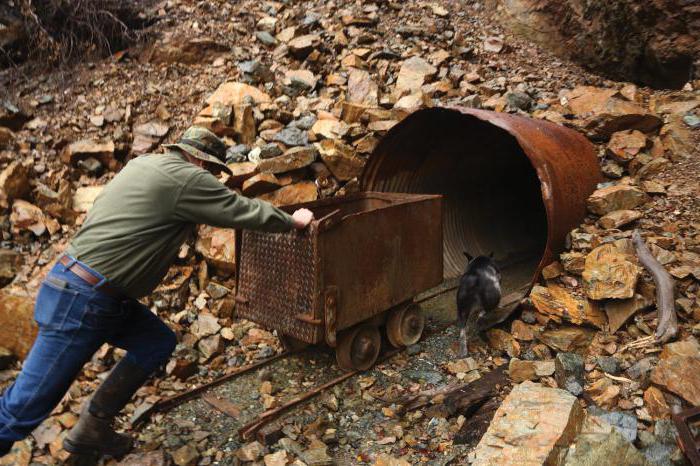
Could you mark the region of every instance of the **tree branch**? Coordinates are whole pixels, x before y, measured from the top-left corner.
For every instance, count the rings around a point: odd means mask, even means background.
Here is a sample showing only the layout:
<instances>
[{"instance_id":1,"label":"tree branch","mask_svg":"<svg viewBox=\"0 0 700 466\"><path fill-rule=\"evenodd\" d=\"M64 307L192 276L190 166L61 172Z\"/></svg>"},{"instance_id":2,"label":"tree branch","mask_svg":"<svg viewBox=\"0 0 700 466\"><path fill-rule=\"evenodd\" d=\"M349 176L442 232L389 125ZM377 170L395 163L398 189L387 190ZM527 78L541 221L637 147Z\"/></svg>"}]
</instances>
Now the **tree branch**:
<instances>
[{"instance_id":1,"label":"tree branch","mask_svg":"<svg viewBox=\"0 0 700 466\"><path fill-rule=\"evenodd\" d=\"M642 238L638 230L634 230L632 239L638 258L647 271L651 274L656 286L656 303L658 315L658 324L656 332L656 338L662 342L666 342L676 337L678 330L677 318L675 309L674 290L675 283L673 279L660 262L654 257Z\"/></svg>"}]
</instances>

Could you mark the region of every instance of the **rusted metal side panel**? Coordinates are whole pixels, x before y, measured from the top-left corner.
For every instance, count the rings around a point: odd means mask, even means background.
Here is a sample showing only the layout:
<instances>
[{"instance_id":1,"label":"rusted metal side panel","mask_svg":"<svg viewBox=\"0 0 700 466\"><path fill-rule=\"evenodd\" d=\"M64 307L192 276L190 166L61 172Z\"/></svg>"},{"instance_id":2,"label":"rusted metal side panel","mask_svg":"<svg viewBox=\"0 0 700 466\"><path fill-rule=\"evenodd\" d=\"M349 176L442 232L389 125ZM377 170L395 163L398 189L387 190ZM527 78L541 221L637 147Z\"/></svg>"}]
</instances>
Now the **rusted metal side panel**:
<instances>
[{"instance_id":1,"label":"rusted metal side panel","mask_svg":"<svg viewBox=\"0 0 700 466\"><path fill-rule=\"evenodd\" d=\"M243 232L238 277L237 314L308 343L326 342L333 347L336 332L377 315L440 283L443 275L441 197L434 195L409 195L385 193L360 193L348 197L330 199L285 207L289 211L302 207L311 208L316 218L307 231L276 234L248 231Z\"/></svg>"},{"instance_id":2,"label":"rusted metal side panel","mask_svg":"<svg viewBox=\"0 0 700 466\"><path fill-rule=\"evenodd\" d=\"M439 284L442 280L442 244L441 205L439 196L431 196L421 200L355 214L345 218L341 224L325 232L320 239L320 249L322 260L322 282L324 287L335 286L339 290L336 321L336 329L340 331L410 299L417 294Z\"/></svg>"},{"instance_id":3,"label":"rusted metal side panel","mask_svg":"<svg viewBox=\"0 0 700 466\"><path fill-rule=\"evenodd\" d=\"M318 225L312 225L309 229L303 232L293 232L282 234L272 234L254 231L243 231L236 307L238 316L252 320L268 328L274 329L309 343L317 343L323 340L322 323L318 291L319 287L319 269L317 245Z\"/></svg>"}]
</instances>

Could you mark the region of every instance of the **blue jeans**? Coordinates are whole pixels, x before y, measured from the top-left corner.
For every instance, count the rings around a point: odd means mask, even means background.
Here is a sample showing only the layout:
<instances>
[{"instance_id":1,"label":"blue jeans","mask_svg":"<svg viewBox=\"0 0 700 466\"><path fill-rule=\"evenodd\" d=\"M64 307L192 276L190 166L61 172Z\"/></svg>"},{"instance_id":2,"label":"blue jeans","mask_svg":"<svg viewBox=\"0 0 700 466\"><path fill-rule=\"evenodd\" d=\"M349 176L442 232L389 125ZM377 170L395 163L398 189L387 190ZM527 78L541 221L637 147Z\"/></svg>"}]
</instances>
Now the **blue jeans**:
<instances>
[{"instance_id":1,"label":"blue jeans","mask_svg":"<svg viewBox=\"0 0 700 466\"><path fill-rule=\"evenodd\" d=\"M148 373L152 372L167 361L177 343L175 334L155 315L145 306L133 299L117 299L99 291L99 284L93 287L57 262L42 284L37 297L34 316L39 328L38 336L15 382L5 392L0 399L0 457L7 453L13 443L26 437L42 422L47 418L66 393L84 365L105 342L128 351L125 357ZM102 276L93 270L94 275L104 280Z\"/></svg>"}]
</instances>

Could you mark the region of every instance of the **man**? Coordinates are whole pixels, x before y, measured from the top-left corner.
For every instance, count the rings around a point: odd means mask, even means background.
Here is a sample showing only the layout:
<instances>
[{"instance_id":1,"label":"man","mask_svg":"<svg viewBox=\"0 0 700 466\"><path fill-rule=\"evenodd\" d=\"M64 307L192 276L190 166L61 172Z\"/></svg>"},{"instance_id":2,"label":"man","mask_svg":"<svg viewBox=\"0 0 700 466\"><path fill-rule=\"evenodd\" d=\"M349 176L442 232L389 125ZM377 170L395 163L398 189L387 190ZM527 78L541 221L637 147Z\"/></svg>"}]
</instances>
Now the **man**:
<instances>
[{"instance_id":1,"label":"man","mask_svg":"<svg viewBox=\"0 0 700 466\"><path fill-rule=\"evenodd\" d=\"M69 452L81 454L88 453L121 457L132 448L132 439L113 430L111 422L152 373L167 361L176 345L176 336L159 318L137 300L153 291L165 275L183 243L199 223L220 227L252 229L274 232L305 228L312 219L312 213L305 209L298 210L291 216L267 203L239 196L219 182L213 174L228 169L224 164L226 145L215 135L202 127L192 127L185 132L178 144L163 146L170 150L163 154L149 154L132 160L105 188L93 205L84 224L42 284L35 305L35 318L39 327L38 337L15 382L0 399L0 457L8 453L13 443L26 437L49 415L65 394L83 366L103 343L108 343L128 351L82 409L80 419L65 438L64 447Z\"/></svg>"}]
</instances>

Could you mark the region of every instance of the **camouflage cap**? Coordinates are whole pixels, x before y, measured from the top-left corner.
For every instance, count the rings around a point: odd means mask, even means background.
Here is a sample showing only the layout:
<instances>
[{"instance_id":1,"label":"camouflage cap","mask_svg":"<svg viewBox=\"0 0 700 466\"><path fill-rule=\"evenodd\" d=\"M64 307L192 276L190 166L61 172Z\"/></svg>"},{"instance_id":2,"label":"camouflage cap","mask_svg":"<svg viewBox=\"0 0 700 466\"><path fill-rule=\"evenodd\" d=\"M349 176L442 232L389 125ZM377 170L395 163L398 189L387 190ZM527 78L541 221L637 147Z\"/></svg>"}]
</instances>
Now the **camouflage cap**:
<instances>
[{"instance_id":1,"label":"camouflage cap","mask_svg":"<svg viewBox=\"0 0 700 466\"><path fill-rule=\"evenodd\" d=\"M193 126L187 129L176 144L164 144L163 147L168 148L176 148L181 150L194 157L209 163L215 164L219 168L229 173L231 173L225 163L227 145L215 134L206 128L198 126Z\"/></svg>"}]
</instances>

